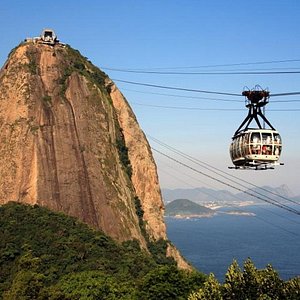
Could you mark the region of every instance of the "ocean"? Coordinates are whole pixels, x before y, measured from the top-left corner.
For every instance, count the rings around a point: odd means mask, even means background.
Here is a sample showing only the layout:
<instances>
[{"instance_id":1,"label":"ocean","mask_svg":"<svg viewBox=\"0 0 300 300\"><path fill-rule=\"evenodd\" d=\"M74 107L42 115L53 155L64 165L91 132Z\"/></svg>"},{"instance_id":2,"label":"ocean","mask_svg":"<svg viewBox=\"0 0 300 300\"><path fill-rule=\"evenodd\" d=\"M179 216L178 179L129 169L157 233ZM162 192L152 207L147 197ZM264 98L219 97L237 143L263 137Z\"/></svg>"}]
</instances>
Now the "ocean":
<instances>
[{"instance_id":1,"label":"ocean","mask_svg":"<svg viewBox=\"0 0 300 300\"><path fill-rule=\"evenodd\" d=\"M167 227L168 238L180 251L185 258L195 267L206 274L213 273L220 282L224 281L226 271L235 258L242 269L245 259L250 258L258 269L264 268L270 263L278 273L282 279L286 280L300 275L300 216L270 205L257 205L243 208L244 211L255 213L255 216L236 215L223 213L227 211L225 210L212 217L192 219L178 219L167 217L165 219ZM300 206L293 207L300 211Z\"/></svg>"}]
</instances>

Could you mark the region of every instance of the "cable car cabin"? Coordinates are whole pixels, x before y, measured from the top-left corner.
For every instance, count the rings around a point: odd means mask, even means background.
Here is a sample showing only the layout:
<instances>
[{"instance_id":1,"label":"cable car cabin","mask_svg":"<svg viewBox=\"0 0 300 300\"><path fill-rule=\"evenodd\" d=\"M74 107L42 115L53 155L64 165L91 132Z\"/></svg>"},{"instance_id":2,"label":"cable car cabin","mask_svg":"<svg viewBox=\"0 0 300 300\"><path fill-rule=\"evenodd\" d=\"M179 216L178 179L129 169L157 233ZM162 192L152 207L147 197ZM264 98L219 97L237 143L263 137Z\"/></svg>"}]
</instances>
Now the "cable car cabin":
<instances>
[{"instance_id":1,"label":"cable car cabin","mask_svg":"<svg viewBox=\"0 0 300 300\"><path fill-rule=\"evenodd\" d=\"M230 153L234 168L239 169L239 168L248 169L272 169L274 165L283 164L278 162L282 149L282 142L279 134L265 116L261 109L263 107L268 103L269 96L269 92L260 88L259 86L256 86L254 90L245 91L241 94L246 97L246 106L248 109L248 114L233 136L231 145L230 146ZM258 128L250 128L249 126L253 120L256 124ZM269 127L268 129L264 128L266 123ZM261 122L261 121L263 121L263 127Z\"/></svg>"},{"instance_id":2,"label":"cable car cabin","mask_svg":"<svg viewBox=\"0 0 300 300\"><path fill-rule=\"evenodd\" d=\"M239 133L233 137L232 142L230 146L230 153L233 164L238 168L252 168L250 167L258 168L262 167L263 168L268 165L277 163L281 154L282 146L281 138L279 134L276 130L268 129L248 129L245 131Z\"/></svg>"}]
</instances>

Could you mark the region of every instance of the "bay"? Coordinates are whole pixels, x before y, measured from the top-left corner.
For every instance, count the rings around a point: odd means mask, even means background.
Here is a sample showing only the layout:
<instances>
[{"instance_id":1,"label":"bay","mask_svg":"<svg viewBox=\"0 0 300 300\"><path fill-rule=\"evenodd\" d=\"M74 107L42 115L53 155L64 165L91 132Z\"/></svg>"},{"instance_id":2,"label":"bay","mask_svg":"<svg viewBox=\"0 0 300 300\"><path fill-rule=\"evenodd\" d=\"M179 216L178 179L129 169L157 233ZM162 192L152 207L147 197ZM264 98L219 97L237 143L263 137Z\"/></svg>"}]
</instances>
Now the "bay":
<instances>
[{"instance_id":1,"label":"bay","mask_svg":"<svg viewBox=\"0 0 300 300\"><path fill-rule=\"evenodd\" d=\"M300 216L269 205L257 205L243 208L244 211L250 212L255 214L255 216L251 216L231 214L227 214L225 209L213 217L207 218L183 219L165 218L167 229L168 237L175 246L179 249L182 254L195 268L207 274L214 273L216 277L220 282L224 281L226 271L235 258L242 269L245 259L250 258L258 269L265 268L269 263L273 266L279 274L282 279L286 280L300 275Z\"/></svg>"}]
</instances>

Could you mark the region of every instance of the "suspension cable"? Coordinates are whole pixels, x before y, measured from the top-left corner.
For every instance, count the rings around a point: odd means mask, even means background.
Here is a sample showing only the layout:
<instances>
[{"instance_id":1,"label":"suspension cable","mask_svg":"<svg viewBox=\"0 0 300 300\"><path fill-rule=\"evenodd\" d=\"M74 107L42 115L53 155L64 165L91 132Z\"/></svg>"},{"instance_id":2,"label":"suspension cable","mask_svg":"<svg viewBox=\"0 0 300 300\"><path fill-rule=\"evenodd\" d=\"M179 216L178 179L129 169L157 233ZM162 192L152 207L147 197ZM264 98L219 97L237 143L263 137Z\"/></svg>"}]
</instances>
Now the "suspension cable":
<instances>
[{"instance_id":1,"label":"suspension cable","mask_svg":"<svg viewBox=\"0 0 300 300\"><path fill-rule=\"evenodd\" d=\"M182 152L182 151L178 150L173 147L168 145L161 141L149 135L147 135L150 139L162 146L174 152L191 161L201 166L201 167L205 166L204 168L216 174L241 186L245 188L247 188L246 186L239 183L231 179L227 178L223 175L219 174L218 172L222 173L230 177L238 180L256 188L257 188L274 195L294 204L300 205L300 203L288 198L281 195L268 190L262 187L260 187L252 183L237 177L224 171L217 168L211 165L193 157ZM277 202L282 205L286 206L286 205L279 202L267 196L256 191L253 191L256 193L261 196L265 197L272 201ZM212 169L216 171L214 171L210 170Z\"/></svg>"}]
</instances>

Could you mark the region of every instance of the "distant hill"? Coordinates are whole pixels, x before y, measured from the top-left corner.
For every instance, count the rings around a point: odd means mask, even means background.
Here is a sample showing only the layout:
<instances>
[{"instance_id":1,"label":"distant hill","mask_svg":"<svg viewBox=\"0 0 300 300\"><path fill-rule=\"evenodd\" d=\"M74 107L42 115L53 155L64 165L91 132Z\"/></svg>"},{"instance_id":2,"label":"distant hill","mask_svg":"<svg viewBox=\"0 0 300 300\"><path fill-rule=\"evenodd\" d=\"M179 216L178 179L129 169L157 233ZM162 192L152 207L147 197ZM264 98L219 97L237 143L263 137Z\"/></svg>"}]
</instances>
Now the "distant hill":
<instances>
[{"instance_id":1,"label":"distant hill","mask_svg":"<svg viewBox=\"0 0 300 300\"><path fill-rule=\"evenodd\" d=\"M216 190L208 188L202 187L201 188L189 189L162 189L162 193L163 197L165 203L168 203L176 199L188 199L199 204L212 201L229 201L233 199L234 198L234 194L230 193L229 191L223 190Z\"/></svg>"},{"instance_id":2,"label":"distant hill","mask_svg":"<svg viewBox=\"0 0 300 300\"><path fill-rule=\"evenodd\" d=\"M209 215L213 215L214 211L211 209L207 208L187 199L177 199L165 205L165 215L168 216L174 216L179 215L184 217L185 216L194 216Z\"/></svg>"}]
</instances>

